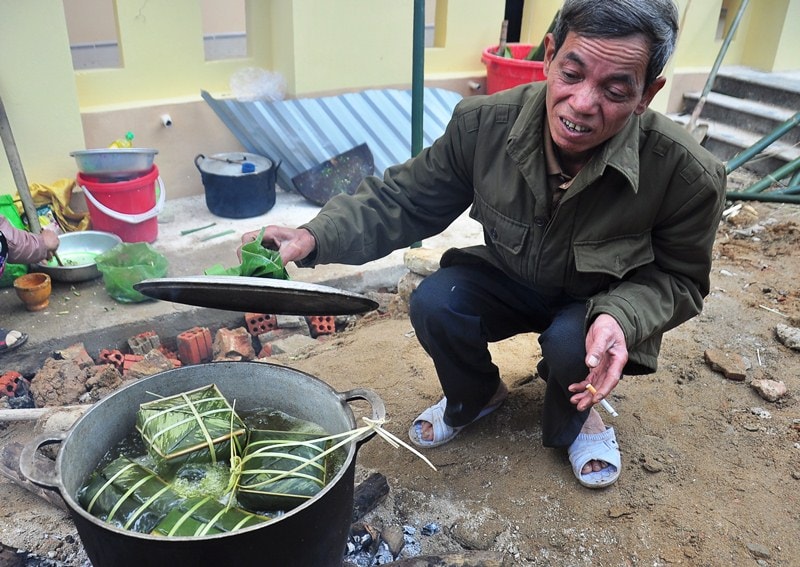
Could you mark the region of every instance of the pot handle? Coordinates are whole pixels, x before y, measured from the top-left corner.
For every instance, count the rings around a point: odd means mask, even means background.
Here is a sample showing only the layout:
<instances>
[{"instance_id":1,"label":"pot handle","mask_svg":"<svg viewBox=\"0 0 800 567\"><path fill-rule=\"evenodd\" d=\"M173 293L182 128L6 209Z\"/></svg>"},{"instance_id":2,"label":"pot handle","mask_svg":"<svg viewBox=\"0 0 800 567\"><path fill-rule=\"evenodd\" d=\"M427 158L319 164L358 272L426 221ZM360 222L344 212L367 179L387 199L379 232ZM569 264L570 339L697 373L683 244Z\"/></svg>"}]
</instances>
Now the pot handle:
<instances>
[{"instance_id":1,"label":"pot handle","mask_svg":"<svg viewBox=\"0 0 800 567\"><path fill-rule=\"evenodd\" d=\"M38 466L35 458L37 450L42 446L57 443L63 442L66 438L69 432L65 431L63 432L52 432L44 433L35 438L32 442L24 446L20 455L20 471L30 481L40 485L52 488L58 488L61 483L61 479L54 465L51 470L46 470Z\"/></svg>"},{"instance_id":2,"label":"pot handle","mask_svg":"<svg viewBox=\"0 0 800 567\"><path fill-rule=\"evenodd\" d=\"M383 421L386 415L384 402L374 390L363 388L357 388L342 393L341 395L345 402L349 402L353 400L359 399L367 401L370 405L372 409L372 419L376 421ZM372 438L376 434L372 431L356 441L358 448L364 443Z\"/></svg>"},{"instance_id":3,"label":"pot handle","mask_svg":"<svg viewBox=\"0 0 800 567\"><path fill-rule=\"evenodd\" d=\"M199 154L194 158L194 163L196 167L201 173L202 175L203 171L199 165L200 160L205 160L205 155L203 154Z\"/></svg>"}]
</instances>

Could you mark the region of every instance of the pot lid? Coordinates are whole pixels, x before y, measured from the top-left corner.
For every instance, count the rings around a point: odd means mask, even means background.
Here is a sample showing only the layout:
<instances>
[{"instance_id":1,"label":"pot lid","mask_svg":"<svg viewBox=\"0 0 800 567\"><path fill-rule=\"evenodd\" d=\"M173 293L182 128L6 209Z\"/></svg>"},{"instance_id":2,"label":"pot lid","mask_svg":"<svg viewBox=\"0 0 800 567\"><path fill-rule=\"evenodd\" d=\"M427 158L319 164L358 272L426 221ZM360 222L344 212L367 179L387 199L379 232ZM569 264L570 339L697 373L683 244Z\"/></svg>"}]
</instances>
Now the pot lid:
<instances>
[{"instance_id":1,"label":"pot lid","mask_svg":"<svg viewBox=\"0 0 800 567\"><path fill-rule=\"evenodd\" d=\"M311 316L318 315L345 315L363 313L377 308L379 304L366 296L322 285L280 279L234 276L189 276L185 277L148 279L133 285L134 289L151 298L204 307L234 311L274 314Z\"/></svg>"},{"instance_id":2,"label":"pot lid","mask_svg":"<svg viewBox=\"0 0 800 567\"><path fill-rule=\"evenodd\" d=\"M228 176L235 176L253 173L258 173L272 169L274 165L273 161L266 157L257 154L237 152L215 154L207 157L201 154L197 158L197 167L204 173Z\"/></svg>"}]
</instances>

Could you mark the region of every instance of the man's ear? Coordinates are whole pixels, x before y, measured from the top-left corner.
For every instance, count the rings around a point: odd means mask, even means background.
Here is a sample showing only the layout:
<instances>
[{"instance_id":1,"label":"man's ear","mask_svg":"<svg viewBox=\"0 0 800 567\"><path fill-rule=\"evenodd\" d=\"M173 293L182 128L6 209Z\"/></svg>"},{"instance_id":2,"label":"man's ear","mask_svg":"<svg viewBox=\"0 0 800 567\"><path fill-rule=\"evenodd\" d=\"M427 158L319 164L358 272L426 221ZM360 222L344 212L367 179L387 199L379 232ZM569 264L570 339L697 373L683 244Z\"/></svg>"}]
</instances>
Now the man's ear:
<instances>
[{"instance_id":1,"label":"man's ear","mask_svg":"<svg viewBox=\"0 0 800 567\"><path fill-rule=\"evenodd\" d=\"M651 84L646 88L634 112L635 114L640 115L643 113L650 104L655 96L664 86L666 82L666 77L660 76Z\"/></svg>"},{"instance_id":2,"label":"man's ear","mask_svg":"<svg viewBox=\"0 0 800 567\"><path fill-rule=\"evenodd\" d=\"M555 56L555 42L554 37L552 33L547 33L544 40L545 51L543 61L543 72L546 78L548 75L549 67L552 61Z\"/></svg>"}]
</instances>

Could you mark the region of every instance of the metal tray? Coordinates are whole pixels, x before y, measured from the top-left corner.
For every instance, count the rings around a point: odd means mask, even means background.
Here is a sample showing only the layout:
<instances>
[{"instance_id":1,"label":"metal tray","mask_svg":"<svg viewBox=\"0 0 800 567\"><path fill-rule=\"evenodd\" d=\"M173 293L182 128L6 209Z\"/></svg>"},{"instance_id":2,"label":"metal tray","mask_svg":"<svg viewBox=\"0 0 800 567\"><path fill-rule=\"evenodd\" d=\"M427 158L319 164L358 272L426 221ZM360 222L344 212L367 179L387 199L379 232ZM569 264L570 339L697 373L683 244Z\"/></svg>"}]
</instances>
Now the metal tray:
<instances>
[{"instance_id":1,"label":"metal tray","mask_svg":"<svg viewBox=\"0 0 800 567\"><path fill-rule=\"evenodd\" d=\"M322 285L278 279L234 276L189 276L185 277L147 279L133 285L134 289L151 298L191 305L232 311L292 315L342 315L357 314L376 309L379 304L366 296Z\"/></svg>"}]
</instances>

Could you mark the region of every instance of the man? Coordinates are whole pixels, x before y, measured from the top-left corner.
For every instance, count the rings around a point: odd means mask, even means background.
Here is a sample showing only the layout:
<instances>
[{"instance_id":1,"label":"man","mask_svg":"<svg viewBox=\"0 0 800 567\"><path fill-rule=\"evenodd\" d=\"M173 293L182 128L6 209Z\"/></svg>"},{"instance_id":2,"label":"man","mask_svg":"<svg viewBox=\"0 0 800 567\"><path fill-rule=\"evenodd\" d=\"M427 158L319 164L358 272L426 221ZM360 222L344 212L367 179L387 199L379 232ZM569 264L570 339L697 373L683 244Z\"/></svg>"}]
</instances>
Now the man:
<instances>
[{"instance_id":1,"label":"man","mask_svg":"<svg viewBox=\"0 0 800 567\"><path fill-rule=\"evenodd\" d=\"M484 227L484 245L446 251L438 271L424 280L410 298L410 318L422 345L433 360L445 397L418 417L408 431L413 443L432 448L450 441L465 426L496 409L508 394L486 345L527 331L538 333L543 356L536 369L546 384L542 421L543 445L567 448L577 481L588 487L607 486L618 479L622 463L613 428L607 428L593 406L608 396L624 374L654 373L663 333L699 313L708 290L712 245L724 202L725 173L722 164L697 144L679 125L646 108L666 81L660 74L673 50L677 31L677 11L671 0L566 0L554 31L545 38L545 80L492 95L466 98L458 105L443 136L409 162L387 169L383 179L367 178L354 196L337 196L312 220L298 229L266 227L263 243L279 250L283 259L304 266L334 262L360 264L442 231L465 210ZM243 243L254 239L256 231L243 235Z\"/></svg>"}]
</instances>

